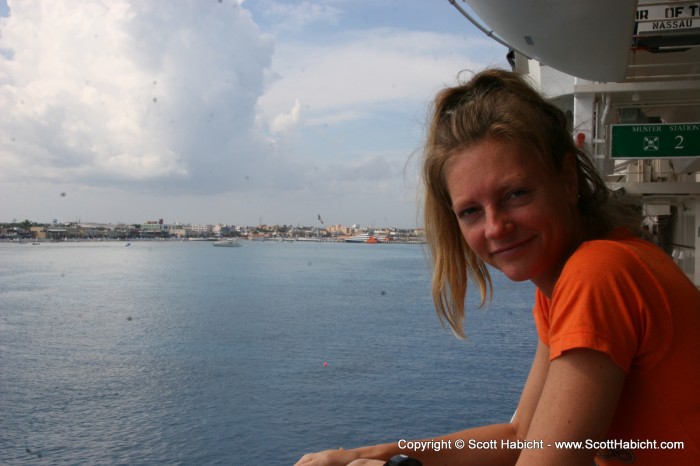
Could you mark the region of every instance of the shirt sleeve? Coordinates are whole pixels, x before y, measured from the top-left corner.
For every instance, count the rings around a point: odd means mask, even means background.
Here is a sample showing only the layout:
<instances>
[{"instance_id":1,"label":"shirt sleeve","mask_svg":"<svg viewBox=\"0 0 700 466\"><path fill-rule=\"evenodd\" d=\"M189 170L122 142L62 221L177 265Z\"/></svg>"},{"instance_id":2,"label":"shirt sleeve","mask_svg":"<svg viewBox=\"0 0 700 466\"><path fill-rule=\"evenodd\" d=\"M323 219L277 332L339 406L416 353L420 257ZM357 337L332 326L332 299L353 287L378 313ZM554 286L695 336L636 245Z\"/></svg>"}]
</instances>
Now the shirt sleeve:
<instances>
[{"instance_id":1,"label":"shirt sleeve","mask_svg":"<svg viewBox=\"0 0 700 466\"><path fill-rule=\"evenodd\" d=\"M569 350L579 348L593 349L608 354L616 364L627 373L640 353L640 349L653 335L649 328L648 308L644 288L654 288L653 276L649 275L632 254L611 242L600 241L582 245L570 258L557 282L551 300L535 306L536 321L539 320L538 327L542 326L540 337L550 348L550 359L554 360ZM547 300L543 295L540 299Z\"/></svg>"}]
</instances>

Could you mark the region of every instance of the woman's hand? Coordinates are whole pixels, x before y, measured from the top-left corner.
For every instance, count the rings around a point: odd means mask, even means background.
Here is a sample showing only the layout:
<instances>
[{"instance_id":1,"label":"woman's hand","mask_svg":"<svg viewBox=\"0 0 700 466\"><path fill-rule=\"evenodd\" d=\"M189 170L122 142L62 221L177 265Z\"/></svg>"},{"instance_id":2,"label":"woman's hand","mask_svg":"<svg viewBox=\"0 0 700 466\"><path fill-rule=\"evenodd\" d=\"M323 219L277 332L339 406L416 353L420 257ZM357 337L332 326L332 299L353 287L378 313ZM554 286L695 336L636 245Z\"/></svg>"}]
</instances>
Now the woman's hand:
<instances>
[{"instance_id":1,"label":"woman's hand","mask_svg":"<svg viewBox=\"0 0 700 466\"><path fill-rule=\"evenodd\" d=\"M358 459L358 455L352 452L352 450L346 450L339 448L340 449L327 450L315 453L310 453L303 456L294 466L345 466L353 461L353 460Z\"/></svg>"}]
</instances>

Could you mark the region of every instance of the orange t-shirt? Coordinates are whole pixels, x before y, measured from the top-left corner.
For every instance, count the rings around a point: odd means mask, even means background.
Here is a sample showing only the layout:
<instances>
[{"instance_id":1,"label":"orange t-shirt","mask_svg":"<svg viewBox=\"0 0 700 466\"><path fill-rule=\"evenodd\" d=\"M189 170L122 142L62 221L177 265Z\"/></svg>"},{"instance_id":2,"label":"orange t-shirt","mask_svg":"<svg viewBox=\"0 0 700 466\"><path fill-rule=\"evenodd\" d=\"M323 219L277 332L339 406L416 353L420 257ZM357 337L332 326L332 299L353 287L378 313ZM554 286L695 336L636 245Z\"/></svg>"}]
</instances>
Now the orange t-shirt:
<instances>
[{"instance_id":1,"label":"orange t-shirt","mask_svg":"<svg viewBox=\"0 0 700 466\"><path fill-rule=\"evenodd\" d=\"M617 409L608 434L608 439L618 441L611 449L598 451L596 464L671 465L697 465L700 458L700 292L664 252L648 241L616 234L606 239L584 242L567 261L553 291L551 300L538 291L533 311L539 337L550 349L551 361L573 348L590 348L607 354L626 374L625 383ZM661 449L668 445L661 442L683 442L683 448Z\"/></svg>"}]
</instances>

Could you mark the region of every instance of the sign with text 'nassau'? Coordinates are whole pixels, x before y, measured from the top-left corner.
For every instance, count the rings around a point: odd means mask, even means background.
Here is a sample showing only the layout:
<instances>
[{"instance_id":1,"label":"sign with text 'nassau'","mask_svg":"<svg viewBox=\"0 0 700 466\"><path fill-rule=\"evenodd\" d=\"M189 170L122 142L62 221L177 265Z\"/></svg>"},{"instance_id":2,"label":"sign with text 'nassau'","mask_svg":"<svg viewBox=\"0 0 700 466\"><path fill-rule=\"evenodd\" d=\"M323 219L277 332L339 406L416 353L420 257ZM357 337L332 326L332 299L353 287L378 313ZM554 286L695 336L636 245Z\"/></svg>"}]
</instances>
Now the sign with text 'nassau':
<instances>
[{"instance_id":1,"label":"sign with text 'nassau'","mask_svg":"<svg viewBox=\"0 0 700 466\"><path fill-rule=\"evenodd\" d=\"M611 125L611 157L621 159L667 158L686 157L700 157L700 123L672 123L670 124L635 124Z\"/></svg>"},{"instance_id":2,"label":"sign with text 'nassau'","mask_svg":"<svg viewBox=\"0 0 700 466\"><path fill-rule=\"evenodd\" d=\"M637 33L642 34L657 34L661 32L696 32L700 27L700 2L694 1L689 2L668 2L668 4L651 4L639 5L636 13L637 27Z\"/></svg>"}]
</instances>

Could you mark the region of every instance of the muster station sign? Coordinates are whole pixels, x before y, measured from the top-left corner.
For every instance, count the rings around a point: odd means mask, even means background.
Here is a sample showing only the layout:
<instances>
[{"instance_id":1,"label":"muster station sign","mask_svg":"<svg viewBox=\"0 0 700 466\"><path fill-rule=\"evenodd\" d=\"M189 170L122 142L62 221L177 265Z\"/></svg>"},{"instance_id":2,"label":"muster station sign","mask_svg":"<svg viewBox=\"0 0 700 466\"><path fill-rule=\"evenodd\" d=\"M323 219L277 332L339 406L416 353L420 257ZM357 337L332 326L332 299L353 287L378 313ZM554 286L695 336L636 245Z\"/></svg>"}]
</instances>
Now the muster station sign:
<instances>
[{"instance_id":1,"label":"muster station sign","mask_svg":"<svg viewBox=\"0 0 700 466\"><path fill-rule=\"evenodd\" d=\"M611 158L616 159L653 159L687 157L700 157L700 122L696 123L644 124L631 124L611 125Z\"/></svg>"}]
</instances>

